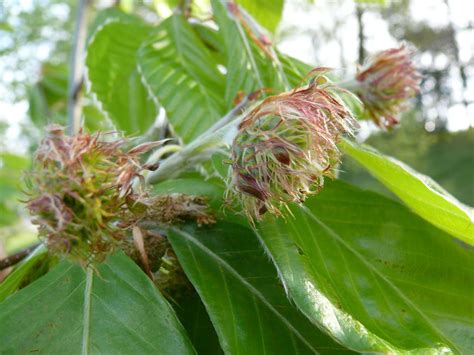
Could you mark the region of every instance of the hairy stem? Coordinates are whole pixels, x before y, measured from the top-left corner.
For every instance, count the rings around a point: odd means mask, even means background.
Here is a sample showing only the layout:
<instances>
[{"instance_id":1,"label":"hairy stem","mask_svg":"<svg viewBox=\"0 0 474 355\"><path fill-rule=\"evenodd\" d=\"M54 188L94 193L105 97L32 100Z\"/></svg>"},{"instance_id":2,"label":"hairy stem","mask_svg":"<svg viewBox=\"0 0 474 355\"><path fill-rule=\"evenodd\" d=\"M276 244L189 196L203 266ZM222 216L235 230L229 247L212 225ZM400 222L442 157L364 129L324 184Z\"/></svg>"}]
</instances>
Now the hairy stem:
<instances>
[{"instance_id":1,"label":"hairy stem","mask_svg":"<svg viewBox=\"0 0 474 355\"><path fill-rule=\"evenodd\" d=\"M215 132L226 125L231 122L239 116L239 115L255 97L258 93L254 93L247 96L230 111L212 126L211 127L208 131L211 132Z\"/></svg>"},{"instance_id":2,"label":"hairy stem","mask_svg":"<svg viewBox=\"0 0 474 355\"><path fill-rule=\"evenodd\" d=\"M343 89L353 92L360 88L361 84L360 82L355 79L350 79L352 80L348 80L340 82L335 83L336 86Z\"/></svg>"},{"instance_id":3,"label":"hairy stem","mask_svg":"<svg viewBox=\"0 0 474 355\"><path fill-rule=\"evenodd\" d=\"M256 97L258 93L252 93L242 100L237 106L224 116L206 131L186 146L163 161L157 170L149 174L146 179L147 183L155 184L168 179L173 178L192 167L209 159L211 155L219 149L224 147L230 144L234 138L237 132L237 127L242 117L242 113L245 109ZM155 156L147 163L152 163L156 161L157 157Z\"/></svg>"},{"instance_id":4,"label":"hairy stem","mask_svg":"<svg viewBox=\"0 0 474 355\"><path fill-rule=\"evenodd\" d=\"M217 150L231 143L237 132L237 127L240 120L236 118L216 131L207 131L181 150L163 161L158 169L148 175L146 179L147 183L154 184L158 183L162 181L176 177L181 173L187 170L191 167L208 160Z\"/></svg>"}]
</instances>

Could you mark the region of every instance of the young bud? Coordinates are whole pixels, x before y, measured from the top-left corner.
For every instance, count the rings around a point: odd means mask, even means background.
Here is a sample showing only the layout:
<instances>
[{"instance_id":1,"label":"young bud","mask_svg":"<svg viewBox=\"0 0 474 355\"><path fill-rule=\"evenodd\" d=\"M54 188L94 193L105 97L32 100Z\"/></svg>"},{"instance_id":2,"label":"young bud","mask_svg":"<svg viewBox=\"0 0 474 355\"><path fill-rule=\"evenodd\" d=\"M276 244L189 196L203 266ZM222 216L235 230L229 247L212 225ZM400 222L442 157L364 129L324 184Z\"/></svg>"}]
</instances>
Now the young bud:
<instances>
[{"instance_id":1,"label":"young bud","mask_svg":"<svg viewBox=\"0 0 474 355\"><path fill-rule=\"evenodd\" d=\"M308 194L313 194L323 186L324 176L333 176L332 169L338 161L339 153L336 144L342 134L351 132L356 123L349 111L336 97L335 92L337 88L327 83L323 75L328 69L319 69L316 76L309 86L267 98L244 118L239 127L239 131L232 145L232 170L228 195L237 195L249 218L258 218L267 211L279 215L282 207L291 202L302 202Z\"/></svg>"},{"instance_id":2,"label":"young bud","mask_svg":"<svg viewBox=\"0 0 474 355\"><path fill-rule=\"evenodd\" d=\"M397 116L408 108L408 102L412 98L419 92L419 82L421 77L414 65L411 58L412 52L404 46L383 51L373 57L369 62L367 66L358 72L356 79L358 84L354 90L364 104L367 115L378 125L382 127L390 127L396 125L398 122Z\"/></svg>"}]
</instances>

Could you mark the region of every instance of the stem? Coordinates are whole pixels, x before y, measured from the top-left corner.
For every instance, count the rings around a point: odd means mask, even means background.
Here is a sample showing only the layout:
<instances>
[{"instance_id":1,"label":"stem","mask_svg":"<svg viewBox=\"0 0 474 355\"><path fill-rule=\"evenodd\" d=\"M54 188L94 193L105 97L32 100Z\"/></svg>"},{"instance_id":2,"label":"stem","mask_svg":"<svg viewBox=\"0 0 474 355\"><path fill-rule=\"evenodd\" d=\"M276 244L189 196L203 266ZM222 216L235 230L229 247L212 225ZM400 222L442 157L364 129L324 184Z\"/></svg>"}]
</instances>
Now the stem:
<instances>
[{"instance_id":1,"label":"stem","mask_svg":"<svg viewBox=\"0 0 474 355\"><path fill-rule=\"evenodd\" d=\"M25 258L39 246L41 244L36 244L32 246L31 246L20 251L12 255L0 260L0 271L15 265Z\"/></svg>"},{"instance_id":2,"label":"stem","mask_svg":"<svg viewBox=\"0 0 474 355\"><path fill-rule=\"evenodd\" d=\"M182 13L186 18L190 17L191 13L192 4L192 0L181 0L181 4L179 6L181 9Z\"/></svg>"},{"instance_id":3,"label":"stem","mask_svg":"<svg viewBox=\"0 0 474 355\"><path fill-rule=\"evenodd\" d=\"M364 24L363 20L364 10L360 4L357 4L356 9L356 15L358 26L358 61L359 65L363 65L365 61L366 54L365 49L365 31Z\"/></svg>"},{"instance_id":4,"label":"stem","mask_svg":"<svg viewBox=\"0 0 474 355\"><path fill-rule=\"evenodd\" d=\"M270 55L271 60L276 67L277 73L279 77L281 83L285 91L291 90L291 86L285 73L283 67L273 44L269 44L265 47ZM247 14L244 10L239 7L239 11L241 11L243 15L243 20L247 22L248 26L247 27L249 31L253 31L254 35L258 38L266 38L267 36L260 31L259 25L255 22L253 18Z\"/></svg>"},{"instance_id":5,"label":"stem","mask_svg":"<svg viewBox=\"0 0 474 355\"><path fill-rule=\"evenodd\" d=\"M208 160L213 153L223 146L230 144L238 131L237 126L240 121L238 118L243 116L239 116L215 131L209 130L204 133L181 150L163 161L158 169L148 175L146 181L151 184L155 184L168 179L176 177L182 172L199 163Z\"/></svg>"},{"instance_id":6,"label":"stem","mask_svg":"<svg viewBox=\"0 0 474 355\"><path fill-rule=\"evenodd\" d=\"M226 125L230 122L234 120L244 109L254 97L257 94L249 94L251 95L247 96L238 104L230 111L212 126L209 130L211 132L215 132Z\"/></svg>"},{"instance_id":7,"label":"stem","mask_svg":"<svg viewBox=\"0 0 474 355\"><path fill-rule=\"evenodd\" d=\"M243 99L237 106L224 116L206 131L186 146L163 161L157 170L149 174L146 179L147 183L154 184L177 176L182 172L197 164L209 159L211 155L219 149L231 143L238 131L237 127L243 114L244 109L256 98L257 93L252 93ZM156 156L150 159L147 163L152 163L157 160Z\"/></svg>"},{"instance_id":8,"label":"stem","mask_svg":"<svg viewBox=\"0 0 474 355\"><path fill-rule=\"evenodd\" d=\"M147 163L157 162L158 161L165 155L169 153L175 153L180 151L183 147L180 145L172 144L168 144L170 145L166 145L158 150L148 159Z\"/></svg>"},{"instance_id":9,"label":"stem","mask_svg":"<svg viewBox=\"0 0 474 355\"><path fill-rule=\"evenodd\" d=\"M451 38L454 51L454 55L455 63L457 64L462 85L464 90L462 92L463 98L462 102L466 109L469 104L466 93L468 84L468 77L466 71L466 67L463 63L460 57L460 43L458 42L457 31L453 19L451 10L450 1L448 0L443 0L446 6L448 11L448 17L449 21L448 25L449 33Z\"/></svg>"},{"instance_id":10,"label":"stem","mask_svg":"<svg viewBox=\"0 0 474 355\"><path fill-rule=\"evenodd\" d=\"M89 4L91 0L78 0L77 14L76 19L76 25L73 38L73 44L71 56L71 65L69 77L68 92L68 128L69 134L73 135L79 131L81 124L80 120L81 116L81 90L83 82L84 68L84 59L83 57L87 32L87 20L89 9Z\"/></svg>"},{"instance_id":11,"label":"stem","mask_svg":"<svg viewBox=\"0 0 474 355\"><path fill-rule=\"evenodd\" d=\"M342 88L354 93L361 87L361 83L355 79L350 79L352 80L348 80L337 83L336 84L337 87Z\"/></svg>"}]
</instances>

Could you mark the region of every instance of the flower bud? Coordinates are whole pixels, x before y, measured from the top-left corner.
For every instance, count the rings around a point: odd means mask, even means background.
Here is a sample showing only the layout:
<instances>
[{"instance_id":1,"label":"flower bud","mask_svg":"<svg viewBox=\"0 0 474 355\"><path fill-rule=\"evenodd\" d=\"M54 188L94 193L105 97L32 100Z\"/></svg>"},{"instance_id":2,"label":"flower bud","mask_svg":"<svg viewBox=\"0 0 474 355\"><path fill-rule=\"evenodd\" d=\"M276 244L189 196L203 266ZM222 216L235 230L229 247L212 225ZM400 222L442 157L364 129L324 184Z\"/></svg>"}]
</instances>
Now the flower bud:
<instances>
[{"instance_id":1,"label":"flower bud","mask_svg":"<svg viewBox=\"0 0 474 355\"><path fill-rule=\"evenodd\" d=\"M364 104L366 113L378 126L385 127L395 126L398 122L397 116L408 108L408 102L412 98L419 92L419 82L421 77L414 65L411 58L412 52L404 46L383 51L376 55L369 61L368 65L357 73L356 79L358 83L354 91L359 97Z\"/></svg>"},{"instance_id":2,"label":"flower bud","mask_svg":"<svg viewBox=\"0 0 474 355\"><path fill-rule=\"evenodd\" d=\"M341 135L352 131L356 123L349 111L337 98L335 91L340 90L326 82L323 73L328 69L317 69L317 75L308 86L267 98L247 115L240 124L238 133L232 144L232 169L230 187L227 194L238 196L248 217L259 219L267 210L278 215L286 204L292 202L302 202L307 195L315 193L323 186L324 176L333 176L332 168L339 162L339 152L336 145Z\"/></svg>"},{"instance_id":3,"label":"flower bud","mask_svg":"<svg viewBox=\"0 0 474 355\"><path fill-rule=\"evenodd\" d=\"M33 223L39 225L39 234L52 254L66 255L84 265L103 261L107 255L123 245L134 227L138 223L146 218L155 222L167 224L188 218L196 218L200 224L213 220L205 212L207 207L202 199L181 195L149 197L140 184L134 184L136 179L143 180L141 173L144 168L140 163L138 156L163 143L159 142L144 143L130 150L125 151L126 139L105 140L105 134L90 135L81 132L73 136L66 136L62 127L55 125L47 127L47 134L37 150L32 173L27 181L31 198L27 202L27 206L33 218Z\"/></svg>"}]
</instances>

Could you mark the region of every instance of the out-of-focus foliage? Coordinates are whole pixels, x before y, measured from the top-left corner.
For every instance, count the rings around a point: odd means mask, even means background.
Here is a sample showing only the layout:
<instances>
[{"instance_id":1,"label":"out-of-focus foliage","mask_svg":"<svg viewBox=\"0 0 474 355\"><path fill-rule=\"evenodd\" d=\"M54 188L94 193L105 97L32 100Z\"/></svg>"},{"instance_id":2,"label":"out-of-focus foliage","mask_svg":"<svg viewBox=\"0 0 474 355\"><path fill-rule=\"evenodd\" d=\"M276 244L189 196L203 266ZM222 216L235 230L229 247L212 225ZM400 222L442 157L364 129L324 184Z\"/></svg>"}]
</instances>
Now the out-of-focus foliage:
<instances>
[{"instance_id":1,"label":"out-of-focus foliage","mask_svg":"<svg viewBox=\"0 0 474 355\"><path fill-rule=\"evenodd\" d=\"M41 127L50 122L54 122L62 124L66 124L66 118L65 120L67 100L66 96L68 83L68 70L67 66L63 64L55 65L46 62L42 66L40 79L29 91L29 115L31 120L37 125Z\"/></svg>"},{"instance_id":2,"label":"out-of-focus foliage","mask_svg":"<svg viewBox=\"0 0 474 355\"><path fill-rule=\"evenodd\" d=\"M25 2L20 2L13 0L8 0L0 2L0 20L9 31L0 31L0 54L2 58L0 68L3 73L8 73L7 77L3 76L2 85L7 84L10 90L4 92L2 99L14 101L24 98L27 93L27 89L38 77L38 64L46 60L51 61L53 65L66 65L67 61L73 27L74 8L76 1L48 0Z\"/></svg>"},{"instance_id":3,"label":"out-of-focus foliage","mask_svg":"<svg viewBox=\"0 0 474 355\"><path fill-rule=\"evenodd\" d=\"M255 18L255 20L271 32L275 31L280 22L283 10L284 4L284 0L275 0L270 2L265 0L238 0L236 2L249 12L250 15Z\"/></svg>"},{"instance_id":4,"label":"out-of-focus foliage","mask_svg":"<svg viewBox=\"0 0 474 355\"><path fill-rule=\"evenodd\" d=\"M22 177L24 170L28 168L29 164L29 160L27 158L13 154L4 152L0 154L0 226L10 225L15 223L19 219L18 210L18 200L21 196L20 192Z\"/></svg>"}]
</instances>

